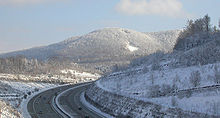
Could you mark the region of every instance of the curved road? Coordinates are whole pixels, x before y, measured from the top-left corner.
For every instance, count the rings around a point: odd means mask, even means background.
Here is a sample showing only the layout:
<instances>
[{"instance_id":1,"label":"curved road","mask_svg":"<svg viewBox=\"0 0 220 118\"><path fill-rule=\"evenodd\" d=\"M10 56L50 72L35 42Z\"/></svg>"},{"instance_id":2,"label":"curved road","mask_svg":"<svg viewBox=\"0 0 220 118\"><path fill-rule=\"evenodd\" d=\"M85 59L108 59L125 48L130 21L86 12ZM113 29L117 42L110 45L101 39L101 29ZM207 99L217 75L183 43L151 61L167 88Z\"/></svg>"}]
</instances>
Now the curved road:
<instances>
[{"instance_id":1,"label":"curved road","mask_svg":"<svg viewBox=\"0 0 220 118\"><path fill-rule=\"evenodd\" d=\"M61 93L60 98L59 96L58 101L63 108L72 116L70 117L79 118L87 118L85 117L94 118L99 118L103 117L103 116L91 110L85 106L80 102L80 94L92 83L81 83L83 84L70 85L54 88L40 93L32 98L29 102L27 106L28 111L32 118L57 118L64 117L64 115L61 115L59 110L58 110L54 108L52 103L54 99L57 95ZM64 114L66 113L61 113Z\"/></svg>"}]
</instances>

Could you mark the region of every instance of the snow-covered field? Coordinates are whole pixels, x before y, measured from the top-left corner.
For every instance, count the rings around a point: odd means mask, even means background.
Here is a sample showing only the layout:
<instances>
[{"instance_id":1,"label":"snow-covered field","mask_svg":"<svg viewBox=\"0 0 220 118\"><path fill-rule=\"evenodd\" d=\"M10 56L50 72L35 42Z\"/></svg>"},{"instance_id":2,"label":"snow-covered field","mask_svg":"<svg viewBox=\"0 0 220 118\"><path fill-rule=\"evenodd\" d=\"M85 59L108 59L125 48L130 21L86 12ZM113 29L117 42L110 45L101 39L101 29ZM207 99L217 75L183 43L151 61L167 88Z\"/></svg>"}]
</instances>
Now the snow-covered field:
<instances>
[{"instance_id":1,"label":"snow-covered field","mask_svg":"<svg viewBox=\"0 0 220 118\"><path fill-rule=\"evenodd\" d=\"M100 76L100 75L96 73L92 74L87 72L80 72L76 70L66 69L65 70L61 70L61 73L65 74L69 74L69 73L77 77L81 77L92 78L99 78Z\"/></svg>"},{"instance_id":2,"label":"snow-covered field","mask_svg":"<svg viewBox=\"0 0 220 118\"><path fill-rule=\"evenodd\" d=\"M32 81L39 82L56 83L62 82L67 83L77 83L81 82L92 81L97 79L101 76L99 74L95 73L80 72L75 70L66 69L64 70L60 70L62 74L58 75L47 74L35 75L36 76L31 75L15 74L8 74L0 73L0 80L13 81L25 81L29 82Z\"/></svg>"},{"instance_id":3,"label":"snow-covered field","mask_svg":"<svg viewBox=\"0 0 220 118\"><path fill-rule=\"evenodd\" d=\"M208 89L202 89L202 87L213 86L217 86L220 84L216 82L216 78L219 78L220 68L220 63L216 63L214 64L210 64L202 66L193 66L185 68L167 69L153 71L141 72L141 71L134 73L129 72L118 74L110 74L112 75L107 77L96 82L99 87L107 91L119 94L125 96L145 101L153 102L154 103L159 104L168 108L180 108L186 111L190 111L209 114L212 115L220 115L219 107L220 103L220 91L219 87L212 87ZM184 91L191 90L189 96L184 93L181 97L181 92L179 95L177 91ZM193 84L192 79L198 77L199 79L197 85ZM172 90L175 85L176 94L172 94ZM198 76L194 77L196 72ZM154 94L158 92L160 93L158 95ZM147 70L150 70L150 66L149 66ZM193 90L197 88L199 90Z\"/></svg>"},{"instance_id":4,"label":"snow-covered field","mask_svg":"<svg viewBox=\"0 0 220 118\"><path fill-rule=\"evenodd\" d=\"M34 76L24 75L4 74L0 74L0 100L5 104L1 104L0 108L1 107L6 109L8 110L4 110L4 114L6 115L1 117L13 117L14 112L15 112L21 115L18 117L28 117L28 113L26 107L27 104L31 97L32 97L38 93L48 89L60 86L59 82L61 81L68 83L72 83L72 84L76 83L92 81L96 80L99 76L98 74L93 74L84 72L80 73L80 72L74 70L70 70L66 69L67 70L62 70L63 74L64 75L38 75ZM42 82L38 80L48 80ZM55 80L59 80L57 84ZM65 75L69 73L71 73L67 76ZM9 108L11 109L9 111L8 107ZM9 112L12 111L14 111L13 112Z\"/></svg>"}]
</instances>

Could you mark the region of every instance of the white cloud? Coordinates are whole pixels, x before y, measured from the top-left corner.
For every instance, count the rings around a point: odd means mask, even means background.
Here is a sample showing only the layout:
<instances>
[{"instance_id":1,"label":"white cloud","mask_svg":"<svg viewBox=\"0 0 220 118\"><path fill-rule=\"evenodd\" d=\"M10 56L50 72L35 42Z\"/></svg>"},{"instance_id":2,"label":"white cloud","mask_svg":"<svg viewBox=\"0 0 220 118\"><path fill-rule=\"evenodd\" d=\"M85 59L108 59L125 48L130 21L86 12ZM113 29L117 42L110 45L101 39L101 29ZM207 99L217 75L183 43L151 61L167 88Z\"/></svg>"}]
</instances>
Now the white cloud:
<instances>
[{"instance_id":1,"label":"white cloud","mask_svg":"<svg viewBox=\"0 0 220 118\"><path fill-rule=\"evenodd\" d=\"M169 16L176 17L185 16L189 15L183 10L183 6L182 3L178 0L119 0L121 1L117 4L116 9L118 12L129 15L154 15Z\"/></svg>"},{"instance_id":2,"label":"white cloud","mask_svg":"<svg viewBox=\"0 0 220 118\"><path fill-rule=\"evenodd\" d=\"M17 6L24 5L33 4L37 4L49 2L61 1L65 1L63 0L0 0L0 5L4 5Z\"/></svg>"}]
</instances>

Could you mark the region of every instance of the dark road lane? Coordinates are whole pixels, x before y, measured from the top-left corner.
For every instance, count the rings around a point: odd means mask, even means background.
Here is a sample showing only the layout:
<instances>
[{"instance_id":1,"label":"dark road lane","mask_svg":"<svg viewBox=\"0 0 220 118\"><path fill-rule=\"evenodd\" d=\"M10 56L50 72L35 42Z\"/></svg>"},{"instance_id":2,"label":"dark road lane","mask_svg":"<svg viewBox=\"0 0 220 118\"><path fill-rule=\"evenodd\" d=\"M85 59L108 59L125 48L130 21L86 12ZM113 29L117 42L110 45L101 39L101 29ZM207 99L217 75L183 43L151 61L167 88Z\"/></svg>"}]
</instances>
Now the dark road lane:
<instances>
[{"instance_id":1,"label":"dark road lane","mask_svg":"<svg viewBox=\"0 0 220 118\"><path fill-rule=\"evenodd\" d=\"M85 91L86 89L91 83L80 83L82 84L69 85L55 88L42 92L32 98L29 102L27 106L28 111L32 118L55 118L68 117L70 116L65 115L65 112L67 112L71 115L71 117L78 118L87 118L85 117L94 118L103 118L103 116L88 108L81 103L80 98L81 93ZM56 95L60 96L57 98L59 103L63 110L61 111L60 112L59 108L55 108L53 107L58 105L53 105L52 102L54 99ZM62 112L62 111L66 111L64 112Z\"/></svg>"},{"instance_id":2,"label":"dark road lane","mask_svg":"<svg viewBox=\"0 0 220 118\"><path fill-rule=\"evenodd\" d=\"M32 118L58 118L62 117L61 115L57 113L58 112L54 110L51 103L52 103L53 98L55 95L55 93L58 93L63 91L69 88L73 87L73 85L66 85L68 86L64 86L56 88L51 89L38 94L39 95L34 96L29 102L27 106L28 111Z\"/></svg>"},{"instance_id":3,"label":"dark road lane","mask_svg":"<svg viewBox=\"0 0 220 118\"><path fill-rule=\"evenodd\" d=\"M91 110L88 108L81 102L80 97L81 93L85 91L90 84L86 84L76 87L73 88L75 89L70 89L63 94L59 99L59 103L63 104L64 105L65 105L67 110L65 111L71 111L71 110L75 112L77 114L84 118L84 117L95 118L101 118L105 117L103 116L102 115L95 112L96 111Z\"/></svg>"}]
</instances>

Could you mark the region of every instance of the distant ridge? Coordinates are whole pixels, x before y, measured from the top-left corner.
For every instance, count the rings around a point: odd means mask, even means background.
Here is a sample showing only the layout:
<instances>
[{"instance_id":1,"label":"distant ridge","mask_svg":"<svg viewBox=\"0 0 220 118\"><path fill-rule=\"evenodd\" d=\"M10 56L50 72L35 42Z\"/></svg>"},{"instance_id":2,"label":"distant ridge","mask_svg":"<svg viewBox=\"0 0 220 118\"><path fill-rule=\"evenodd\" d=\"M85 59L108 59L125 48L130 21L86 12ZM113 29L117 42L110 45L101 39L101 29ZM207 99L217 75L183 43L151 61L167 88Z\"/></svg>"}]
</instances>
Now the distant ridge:
<instances>
[{"instance_id":1,"label":"distant ridge","mask_svg":"<svg viewBox=\"0 0 220 118\"><path fill-rule=\"evenodd\" d=\"M0 57L7 57L11 56L22 55L28 58L35 58L41 60L47 60L54 57L67 58L77 62L87 62L91 61L95 62L98 61L129 60L135 56L148 55L153 53L157 51L163 51L167 52L172 50L178 36L179 32L178 30L158 32L154 33L143 33L128 29L120 28L103 28L105 29L97 30L93 31L83 36L73 37L58 43L52 44L50 45L27 49L19 51L10 52L10 53L1 54Z\"/></svg>"}]
</instances>

